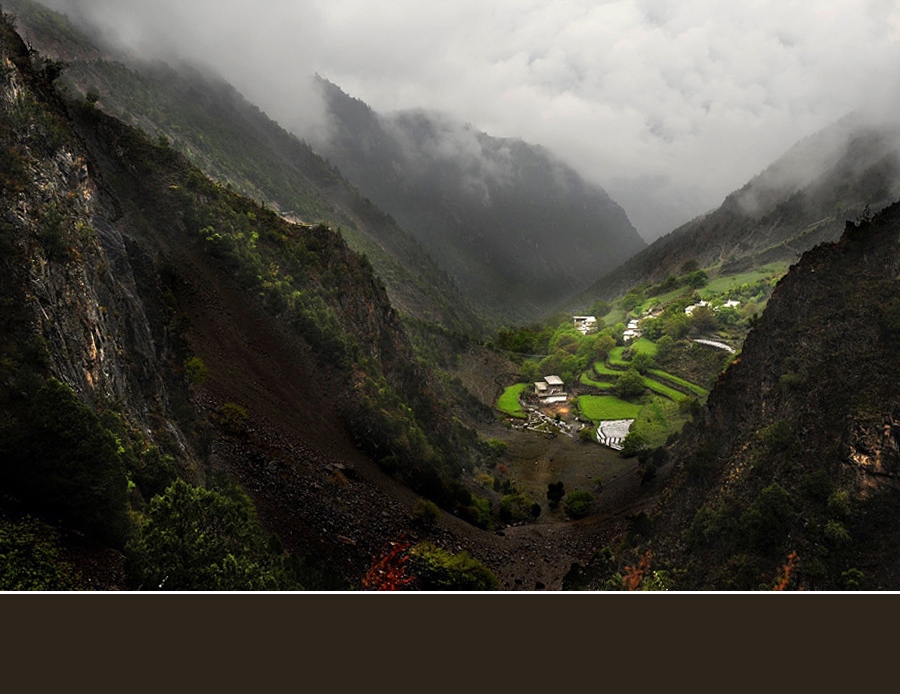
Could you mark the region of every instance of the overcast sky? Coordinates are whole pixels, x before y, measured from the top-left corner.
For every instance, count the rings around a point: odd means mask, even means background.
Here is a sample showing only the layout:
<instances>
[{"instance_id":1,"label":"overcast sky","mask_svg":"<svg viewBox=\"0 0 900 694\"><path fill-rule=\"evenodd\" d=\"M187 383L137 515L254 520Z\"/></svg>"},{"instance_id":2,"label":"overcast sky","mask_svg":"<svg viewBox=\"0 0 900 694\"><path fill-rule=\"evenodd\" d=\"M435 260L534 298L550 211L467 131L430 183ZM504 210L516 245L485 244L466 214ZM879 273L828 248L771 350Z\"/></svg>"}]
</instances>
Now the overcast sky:
<instances>
[{"instance_id":1,"label":"overcast sky","mask_svg":"<svg viewBox=\"0 0 900 694\"><path fill-rule=\"evenodd\" d=\"M712 208L801 139L863 104L888 100L900 85L900 3L892 0L444 0L42 0L46 4L74 15L78 7L90 8L118 38L137 50L208 61L272 117L288 123L299 113L315 117L306 79L315 71L380 112L420 107L442 110L494 136L517 137L548 147L593 181L602 185L625 209L639 231L649 240Z\"/></svg>"}]
</instances>

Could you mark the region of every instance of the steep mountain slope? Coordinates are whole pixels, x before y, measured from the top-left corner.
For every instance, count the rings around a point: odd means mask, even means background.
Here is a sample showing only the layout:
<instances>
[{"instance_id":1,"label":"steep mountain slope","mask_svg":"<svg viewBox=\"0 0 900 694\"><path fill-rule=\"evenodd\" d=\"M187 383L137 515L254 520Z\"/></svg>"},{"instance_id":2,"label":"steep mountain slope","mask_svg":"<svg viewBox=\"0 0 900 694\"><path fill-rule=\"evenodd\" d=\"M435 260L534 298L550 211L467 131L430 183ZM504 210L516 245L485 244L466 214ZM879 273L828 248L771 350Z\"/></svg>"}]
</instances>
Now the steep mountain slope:
<instances>
[{"instance_id":1,"label":"steep mountain slope","mask_svg":"<svg viewBox=\"0 0 900 694\"><path fill-rule=\"evenodd\" d=\"M778 260L794 261L803 252L823 241L833 241L840 237L845 221L882 208L900 197L900 129L894 124L868 119L861 114L851 114L832 126L802 141L742 188L728 196L721 207L672 231L593 284L570 304L587 306L597 299L611 299L638 284L663 281L688 261L694 259L703 267L719 265L724 269L736 271Z\"/></svg>"},{"instance_id":2,"label":"steep mountain slope","mask_svg":"<svg viewBox=\"0 0 900 694\"><path fill-rule=\"evenodd\" d=\"M541 148L517 140L493 138L434 113L411 111L382 116L325 80L319 80L333 120L327 136L313 144L366 195L397 218L455 280L470 301L499 322L535 318L645 246L622 209L602 190L585 182L577 173Z\"/></svg>"},{"instance_id":3,"label":"steep mountain slope","mask_svg":"<svg viewBox=\"0 0 900 694\"><path fill-rule=\"evenodd\" d=\"M86 34L71 25L65 17L28 0L12 0L4 5L17 15L20 29L29 44L51 58L68 62L63 78L72 90L85 95L88 91L101 109L156 136L160 136L219 181L280 211L289 218L337 225L353 249L367 256L387 287L393 304L400 310L425 321L439 322L454 331L479 333L479 321L446 275L434 264L419 244L391 218L355 191L339 173L301 141L284 130L220 78L188 66L128 61L96 46Z\"/></svg>"},{"instance_id":4,"label":"steep mountain slope","mask_svg":"<svg viewBox=\"0 0 900 694\"><path fill-rule=\"evenodd\" d=\"M484 454L475 437L442 404L437 378L417 362L399 316L367 260L351 251L339 235L325 226L297 225L209 180L170 146L159 145L83 100L65 101L53 87L62 66L26 49L5 15L0 23L3 72L0 87L0 193L2 200L0 300L0 519L6 544L14 527L15 553L31 552L31 540L19 538L19 516L36 514L77 539L65 545L87 551L86 571L102 556L112 578L93 587L122 587L122 548L137 562L153 535L153 514L161 494L176 477L217 492L190 491L196 503L236 504L249 519L240 494L218 480L226 472L253 494L267 525L296 556L322 555L340 579L354 585L386 541L408 529L413 492L385 475L383 468L452 511L469 501L454 478ZM252 557L231 549L235 560L218 571L222 586L273 587L273 573L263 570L259 583L241 582L241 570L258 577L268 548L247 525L232 540L251 538ZM18 563L4 563L4 582ZM184 517L169 511L157 523Z\"/></svg>"},{"instance_id":5,"label":"steep mountain slope","mask_svg":"<svg viewBox=\"0 0 900 694\"><path fill-rule=\"evenodd\" d=\"M900 496L900 408L896 378L900 364L900 202L867 221L848 225L839 243L820 245L805 254L777 286L767 309L746 340L740 359L724 373L701 413L673 447L676 478L654 516L649 547L657 567L670 567L679 587L697 589L755 589L787 576L789 589L897 589L900 584Z\"/></svg>"}]
</instances>

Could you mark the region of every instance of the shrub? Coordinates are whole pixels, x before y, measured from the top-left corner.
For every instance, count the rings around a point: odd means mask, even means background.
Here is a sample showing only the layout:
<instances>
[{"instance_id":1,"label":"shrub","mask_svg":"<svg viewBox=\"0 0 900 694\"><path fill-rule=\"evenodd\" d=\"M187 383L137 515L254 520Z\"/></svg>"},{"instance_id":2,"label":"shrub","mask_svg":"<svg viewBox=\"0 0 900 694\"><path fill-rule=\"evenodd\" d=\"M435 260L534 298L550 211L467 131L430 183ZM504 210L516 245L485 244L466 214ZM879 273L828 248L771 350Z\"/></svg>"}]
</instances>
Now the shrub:
<instances>
[{"instance_id":1,"label":"shrub","mask_svg":"<svg viewBox=\"0 0 900 694\"><path fill-rule=\"evenodd\" d=\"M826 470L822 469L818 469L813 472L806 474L801 480L801 487L804 493L810 497L822 501L826 501L832 493L834 488L833 480Z\"/></svg>"},{"instance_id":2,"label":"shrub","mask_svg":"<svg viewBox=\"0 0 900 694\"><path fill-rule=\"evenodd\" d=\"M765 552L777 549L783 542L789 534L793 517L793 508L790 494L779 484L775 483L762 489L753 503L742 516L741 521L746 530L748 539L752 546L761 551Z\"/></svg>"},{"instance_id":3,"label":"shrub","mask_svg":"<svg viewBox=\"0 0 900 694\"><path fill-rule=\"evenodd\" d=\"M14 520L0 519L0 591L38 590L43 591L70 590L76 589L76 573L70 565L60 559L57 534L52 528L41 521L30 517L26 517Z\"/></svg>"},{"instance_id":4,"label":"shrub","mask_svg":"<svg viewBox=\"0 0 900 694\"><path fill-rule=\"evenodd\" d=\"M488 473L484 472L479 472L475 477L475 481L481 486L486 489L492 489L494 485L495 478Z\"/></svg>"},{"instance_id":5,"label":"shrub","mask_svg":"<svg viewBox=\"0 0 900 694\"><path fill-rule=\"evenodd\" d=\"M596 442L596 437L595 428L592 426L586 426L580 430L578 434L578 440L582 442Z\"/></svg>"},{"instance_id":6,"label":"shrub","mask_svg":"<svg viewBox=\"0 0 900 694\"><path fill-rule=\"evenodd\" d=\"M863 572L856 568L852 568L842 572L841 577L843 581L845 590L852 591L860 590L865 576Z\"/></svg>"},{"instance_id":7,"label":"shrub","mask_svg":"<svg viewBox=\"0 0 900 694\"><path fill-rule=\"evenodd\" d=\"M827 541L834 547L841 547L850 543L852 538L849 532L842 523L836 520L829 520L824 527L824 535Z\"/></svg>"},{"instance_id":8,"label":"shrub","mask_svg":"<svg viewBox=\"0 0 900 694\"><path fill-rule=\"evenodd\" d=\"M410 559L408 570L409 574L416 577L416 587L422 590L445 591L487 591L496 589L501 585L495 574L482 563L464 551L458 554L453 554L436 546L428 541L415 546L409 551Z\"/></svg>"},{"instance_id":9,"label":"shrub","mask_svg":"<svg viewBox=\"0 0 900 694\"><path fill-rule=\"evenodd\" d=\"M219 422L227 432L234 434L241 434L246 432L247 426L248 414L247 409L234 403L228 402L219 407L217 413Z\"/></svg>"},{"instance_id":10,"label":"shrub","mask_svg":"<svg viewBox=\"0 0 900 694\"><path fill-rule=\"evenodd\" d=\"M145 499L149 499L164 492L177 477L177 470L174 458L161 452L158 448L152 447L138 457L136 463L129 469L130 475Z\"/></svg>"},{"instance_id":11,"label":"shrub","mask_svg":"<svg viewBox=\"0 0 900 694\"><path fill-rule=\"evenodd\" d=\"M434 526L439 518L440 514L438 506L429 500L422 498L418 498L412 506L411 514L414 522L426 528L430 528Z\"/></svg>"},{"instance_id":12,"label":"shrub","mask_svg":"<svg viewBox=\"0 0 900 694\"><path fill-rule=\"evenodd\" d=\"M846 519L850 517L851 510L850 505L850 498L848 492L841 490L836 490L829 496L827 504L828 513L834 518L841 519Z\"/></svg>"},{"instance_id":13,"label":"shrub","mask_svg":"<svg viewBox=\"0 0 900 694\"><path fill-rule=\"evenodd\" d=\"M208 374L208 369L201 358L194 356L187 359L184 364L185 374L188 381L191 385L200 386L205 382Z\"/></svg>"},{"instance_id":14,"label":"shrub","mask_svg":"<svg viewBox=\"0 0 900 694\"><path fill-rule=\"evenodd\" d=\"M499 515L502 522L509 522L528 521L534 519L533 510L533 506L534 502L524 494L517 492L503 496L501 500ZM540 507L538 504L538 516L540 512Z\"/></svg>"},{"instance_id":15,"label":"shrub","mask_svg":"<svg viewBox=\"0 0 900 694\"><path fill-rule=\"evenodd\" d=\"M460 517L469 522L483 529L493 529L492 505L490 500L486 498L473 495L469 504L460 508Z\"/></svg>"},{"instance_id":16,"label":"shrub","mask_svg":"<svg viewBox=\"0 0 900 694\"><path fill-rule=\"evenodd\" d=\"M507 451L508 447L507 443L494 438L491 438L483 443L488 454L495 459L499 459Z\"/></svg>"},{"instance_id":17,"label":"shrub","mask_svg":"<svg viewBox=\"0 0 900 694\"><path fill-rule=\"evenodd\" d=\"M594 496L589 492L585 490L577 490L568 494L565 499L564 506L567 513L573 518L577 519L585 517L591 512Z\"/></svg>"}]
</instances>

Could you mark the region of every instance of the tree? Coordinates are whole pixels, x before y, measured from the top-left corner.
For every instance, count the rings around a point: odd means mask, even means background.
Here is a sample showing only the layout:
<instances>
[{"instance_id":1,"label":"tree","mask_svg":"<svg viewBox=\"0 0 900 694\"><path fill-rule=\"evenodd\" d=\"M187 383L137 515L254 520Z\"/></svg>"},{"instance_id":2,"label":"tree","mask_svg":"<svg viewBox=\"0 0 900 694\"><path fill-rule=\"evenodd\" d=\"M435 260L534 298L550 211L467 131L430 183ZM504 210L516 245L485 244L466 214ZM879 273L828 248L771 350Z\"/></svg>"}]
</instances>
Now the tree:
<instances>
[{"instance_id":1,"label":"tree","mask_svg":"<svg viewBox=\"0 0 900 694\"><path fill-rule=\"evenodd\" d=\"M629 291L622 299L620 304L623 310L628 311L632 311L646 299L643 290L644 289L636 288Z\"/></svg>"},{"instance_id":2,"label":"tree","mask_svg":"<svg viewBox=\"0 0 900 694\"><path fill-rule=\"evenodd\" d=\"M708 283L708 275L702 270L696 270L687 275L687 285L696 290L703 287Z\"/></svg>"},{"instance_id":3,"label":"tree","mask_svg":"<svg viewBox=\"0 0 900 694\"><path fill-rule=\"evenodd\" d=\"M594 359L601 361L605 361L608 357L610 353L616 346L616 340L612 335L605 333L598 336L594 343Z\"/></svg>"},{"instance_id":4,"label":"tree","mask_svg":"<svg viewBox=\"0 0 900 694\"><path fill-rule=\"evenodd\" d=\"M606 315L612 310L612 306L608 301L598 300L589 308L589 314L594 315L599 320Z\"/></svg>"},{"instance_id":5,"label":"tree","mask_svg":"<svg viewBox=\"0 0 900 694\"><path fill-rule=\"evenodd\" d=\"M646 373L646 371L653 367L654 361L650 355L644 352L639 352L633 356L631 360L631 366L641 374Z\"/></svg>"},{"instance_id":6,"label":"tree","mask_svg":"<svg viewBox=\"0 0 900 694\"><path fill-rule=\"evenodd\" d=\"M565 495L564 485L562 481L559 481L554 483L548 483L548 489L546 495L551 508L556 508Z\"/></svg>"},{"instance_id":7,"label":"tree","mask_svg":"<svg viewBox=\"0 0 900 694\"><path fill-rule=\"evenodd\" d=\"M620 453L623 457L633 457L639 454L645 448L646 440L639 432L632 431L627 434L623 440L623 447Z\"/></svg>"},{"instance_id":8,"label":"tree","mask_svg":"<svg viewBox=\"0 0 900 694\"><path fill-rule=\"evenodd\" d=\"M687 260L681 265L680 270L681 274L687 275L699 269L699 262L694 258L690 258L692 259Z\"/></svg>"},{"instance_id":9,"label":"tree","mask_svg":"<svg viewBox=\"0 0 900 694\"><path fill-rule=\"evenodd\" d=\"M701 306L694 309L690 317L690 321L691 329L697 332L703 333L715 331L718 326L718 321L715 312L707 306Z\"/></svg>"},{"instance_id":10,"label":"tree","mask_svg":"<svg viewBox=\"0 0 900 694\"><path fill-rule=\"evenodd\" d=\"M663 335L656 343L657 347L657 359L664 359L671 351L674 348L675 342L671 336L667 335Z\"/></svg>"},{"instance_id":11,"label":"tree","mask_svg":"<svg viewBox=\"0 0 900 694\"><path fill-rule=\"evenodd\" d=\"M684 312L663 318L663 333L674 340L678 340L686 335L691 327L690 319Z\"/></svg>"},{"instance_id":12,"label":"tree","mask_svg":"<svg viewBox=\"0 0 900 694\"><path fill-rule=\"evenodd\" d=\"M631 367L621 376L617 380L613 390L616 396L620 398L627 399L637 397L641 395L645 392L645 388L642 377L637 370Z\"/></svg>"},{"instance_id":13,"label":"tree","mask_svg":"<svg viewBox=\"0 0 900 694\"><path fill-rule=\"evenodd\" d=\"M789 534L794 513L792 500L789 493L776 482L762 489L750 507L742 514L741 525L745 531L750 544L756 549L762 552L769 552L777 549Z\"/></svg>"}]
</instances>

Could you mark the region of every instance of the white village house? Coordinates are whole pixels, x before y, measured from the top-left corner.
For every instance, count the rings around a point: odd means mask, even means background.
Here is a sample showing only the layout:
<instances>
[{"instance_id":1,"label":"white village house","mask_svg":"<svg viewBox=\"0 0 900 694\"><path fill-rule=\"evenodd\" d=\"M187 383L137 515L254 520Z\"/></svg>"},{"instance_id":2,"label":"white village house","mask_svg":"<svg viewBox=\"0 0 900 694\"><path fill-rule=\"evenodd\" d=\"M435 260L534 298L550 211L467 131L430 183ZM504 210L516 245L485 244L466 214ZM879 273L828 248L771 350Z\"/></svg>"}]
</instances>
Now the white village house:
<instances>
[{"instance_id":1,"label":"white village house","mask_svg":"<svg viewBox=\"0 0 900 694\"><path fill-rule=\"evenodd\" d=\"M543 381L534 382L535 389L535 393L542 404L549 404L559 402L566 402L568 398L564 388L564 384L561 377L555 375L545 376Z\"/></svg>"},{"instance_id":2,"label":"white village house","mask_svg":"<svg viewBox=\"0 0 900 694\"><path fill-rule=\"evenodd\" d=\"M626 329L623 334L623 340L627 342L628 341L639 338L642 334L642 332L639 328L639 319L633 319L629 321Z\"/></svg>"},{"instance_id":3,"label":"white village house","mask_svg":"<svg viewBox=\"0 0 900 694\"><path fill-rule=\"evenodd\" d=\"M597 318L594 316L574 316L573 319L575 328L585 335L586 335L597 330Z\"/></svg>"}]
</instances>

